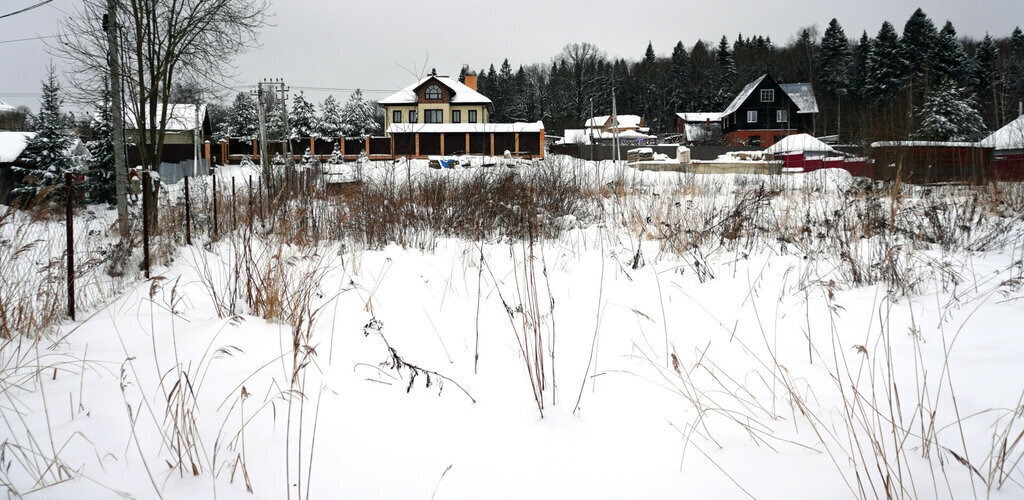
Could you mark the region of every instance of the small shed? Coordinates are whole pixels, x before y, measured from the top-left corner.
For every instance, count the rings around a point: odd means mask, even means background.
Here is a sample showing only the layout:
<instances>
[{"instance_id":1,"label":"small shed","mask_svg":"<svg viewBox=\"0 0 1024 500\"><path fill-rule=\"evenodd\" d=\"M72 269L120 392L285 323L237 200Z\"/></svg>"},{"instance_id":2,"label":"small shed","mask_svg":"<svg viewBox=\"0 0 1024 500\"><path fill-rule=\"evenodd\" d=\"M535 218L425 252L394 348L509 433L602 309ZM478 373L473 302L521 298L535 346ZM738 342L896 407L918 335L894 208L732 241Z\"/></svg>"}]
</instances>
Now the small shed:
<instances>
[{"instance_id":1,"label":"small shed","mask_svg":"<svg viewBox=\"0 0 1024 500\"><path fill-rule=\"evenodd\" d=\"M979 142L980 146L993 148L992 171L993 178L997 180L1014 181L1024 181L1024 114Z\"/></svg>"}]
</instances>

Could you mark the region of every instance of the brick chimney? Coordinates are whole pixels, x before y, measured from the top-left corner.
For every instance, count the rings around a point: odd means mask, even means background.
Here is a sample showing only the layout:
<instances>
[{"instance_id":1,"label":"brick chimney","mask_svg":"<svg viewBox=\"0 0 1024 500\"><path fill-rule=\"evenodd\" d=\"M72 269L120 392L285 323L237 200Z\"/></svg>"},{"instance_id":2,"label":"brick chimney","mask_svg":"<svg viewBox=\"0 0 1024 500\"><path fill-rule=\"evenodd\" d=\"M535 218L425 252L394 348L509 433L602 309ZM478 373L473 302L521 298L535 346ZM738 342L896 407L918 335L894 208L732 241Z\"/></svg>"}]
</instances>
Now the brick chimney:
<instances>
[{"instance_id":1,"label":"brick chimney","mask_svg":"<svg viewBox=\"0 0 1024 500\"><path fill-rule=\"evenodd\" d=\"M477 90L477 76L475 72L469 71L464 77L464 84L471 89L475 91Z\"/></svg>"}]
</instances>

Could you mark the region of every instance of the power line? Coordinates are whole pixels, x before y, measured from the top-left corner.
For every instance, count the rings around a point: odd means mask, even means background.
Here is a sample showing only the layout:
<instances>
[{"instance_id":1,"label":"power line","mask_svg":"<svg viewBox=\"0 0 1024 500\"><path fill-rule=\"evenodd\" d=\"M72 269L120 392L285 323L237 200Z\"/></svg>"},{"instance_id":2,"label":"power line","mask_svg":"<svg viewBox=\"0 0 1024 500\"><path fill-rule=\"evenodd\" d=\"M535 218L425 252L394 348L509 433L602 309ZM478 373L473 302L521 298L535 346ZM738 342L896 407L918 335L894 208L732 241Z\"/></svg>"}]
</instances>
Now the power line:
<instances>
[{"instance_id":1,"label":"power line","mask_svg":"<svg viewBox=\"0 0 1024 500\"><path fill-rule=\"evenodd\" d=\"M55 34L51 35L44 35L40 36L16 39L6 40L0 40L0 44L20 42L26 41L41 40L46 39L57 38L65 35L66 34ZM103 30L97 29L93 30L86 30L78 32L68 33L66 35L72 35L85 34L97 32L101 32Z\"/></svg>"},{"instance_id":2,"label":"power line","mask_svg":"<svg viewBox=\"0 0 1024 500\"><path fill-rule=\"evenodd\" d=\"M53 1L54 0L44 0L35 4L13 12L4 15L0 15L0 19L1 19L13 16L17 14L23 13L45 5Z\"/></svg>"}]
</instances>

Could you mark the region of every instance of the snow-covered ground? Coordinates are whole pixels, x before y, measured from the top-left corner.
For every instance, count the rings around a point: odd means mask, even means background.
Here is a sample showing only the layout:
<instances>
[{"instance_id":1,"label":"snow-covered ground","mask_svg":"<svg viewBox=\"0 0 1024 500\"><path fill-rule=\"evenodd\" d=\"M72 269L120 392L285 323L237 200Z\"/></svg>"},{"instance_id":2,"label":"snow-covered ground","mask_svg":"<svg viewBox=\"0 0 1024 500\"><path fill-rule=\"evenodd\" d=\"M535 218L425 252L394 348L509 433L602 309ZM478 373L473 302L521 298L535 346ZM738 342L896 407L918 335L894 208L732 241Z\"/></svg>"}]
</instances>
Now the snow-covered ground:
<instances>
[{"instance_id":1,"label":"snow-covered ground","mask_svg":"<svg viewBox=\"0 0 1024 500\"><path fill-rule=\"evenodd\" d=\"M91 301L76 322L66 321L36 343L22 337L0 344L0 479L11 494L49 498L251 498L338 498L829 498L886 496L1020 498L1024 493L1024 411L1022 267L1024 223L1018 203L989 207L984 223L931 243L932 234L880 244L878 235L847 243L847 254L826 255L833 233L804 239L788 233L804 216L844 224L836 211L859 204L850 177L827 171L772 180L767 189L778 189L763 220L746 221L776 238L702 239L667 229L701 213L708 233L729 235L714 218L716 206L746 211L748 195L766 190L759 177L645 172L576 162L599 186L626 179L634 194L604 199L607 210L597 219L569 225L559 237L536 242L439 239L431 252L395 246L375 250L340 241L301 246L273 239L222 238L216 243L181 248L147 280L117 283L115 297ZM367 181L445 176L468 179L473 169L433 170L416 161L409 165L374 165L362 174ZM943 221L973 199L950 197L949 213L928 214L926 205L937 193L918 188L900 204ZM993 227L1004 236L983 242L976 235ZM249 177L237 168L220 171L226 177ZM254 309L246 299L264 292ZM59 244L59 222L50 229Z\"/></svg>"}]
</instances>

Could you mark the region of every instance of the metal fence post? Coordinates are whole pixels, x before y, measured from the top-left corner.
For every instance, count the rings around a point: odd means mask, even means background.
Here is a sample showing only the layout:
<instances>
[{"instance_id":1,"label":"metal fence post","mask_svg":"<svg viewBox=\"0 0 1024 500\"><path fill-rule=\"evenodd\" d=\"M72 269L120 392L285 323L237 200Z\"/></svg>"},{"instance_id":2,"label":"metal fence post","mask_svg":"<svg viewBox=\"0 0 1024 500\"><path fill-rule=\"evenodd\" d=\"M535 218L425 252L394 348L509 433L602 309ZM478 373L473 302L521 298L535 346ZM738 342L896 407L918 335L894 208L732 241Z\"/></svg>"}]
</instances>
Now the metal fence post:
<instances>
[{"instance_id":1,"label":"metal fence post","mask_svg":"<svg viewBox=\"0 0 1024 500\"><path fill-rule=\"evenodd\" d=\"M213 233L211 239L215 239L218 231L218 221L217 186L217 178L215 174L212 177L213 181L212 190L213 216L213 224L212 231Z\"/></svg>"},{"instance_id":2,"label":"metal fence post","mask_svg":"<svg viewBox=\"0 0 1024 500\"><path fill-rule=\"evenodd\" d=\"M184 180L185 186L185 207L186 229L186 245L192 245L191 236L191 225L190 194L189 177L185 176Z\"/></svg>"},{"instance_id":3,"label":"metal fence post","mask_svg":"<svg viewBox=\"0 0 1024 500\"><path fill-rule=\"evenodd\" d=\"M233 230L237 228L236 211L235 207L236 203L236 192L235 179L233 176L231 179L231 208L232 228Z\"/></svg>"},{"instance_id":4,"label":"metal fence post","mask_svg":"<svg viewBox=\"0 0 1024 500\"><path fill-rule=\"evenodd\" d=\"M65 173L66 197L66 216L67 276L68 312L69 316L73 321L75 318L75 313L74 252L73 210L74 187L73 186L73 174L69 172Z\"/></svg>"},{"instance_id":5,"label":"metal fence post","mask_svg":"<svg viewBox=\"0 0 1024 500\"><path fill-rule=\"evenodd\" d=\"M142 195L142 211L143 233L144 267L145 278L150 279L150 248L149 244L150 222L149 212L152 201L150 198L150 174L148 170L142 170L142 177L143 186Z\"/></svg>"}]
</instances>

